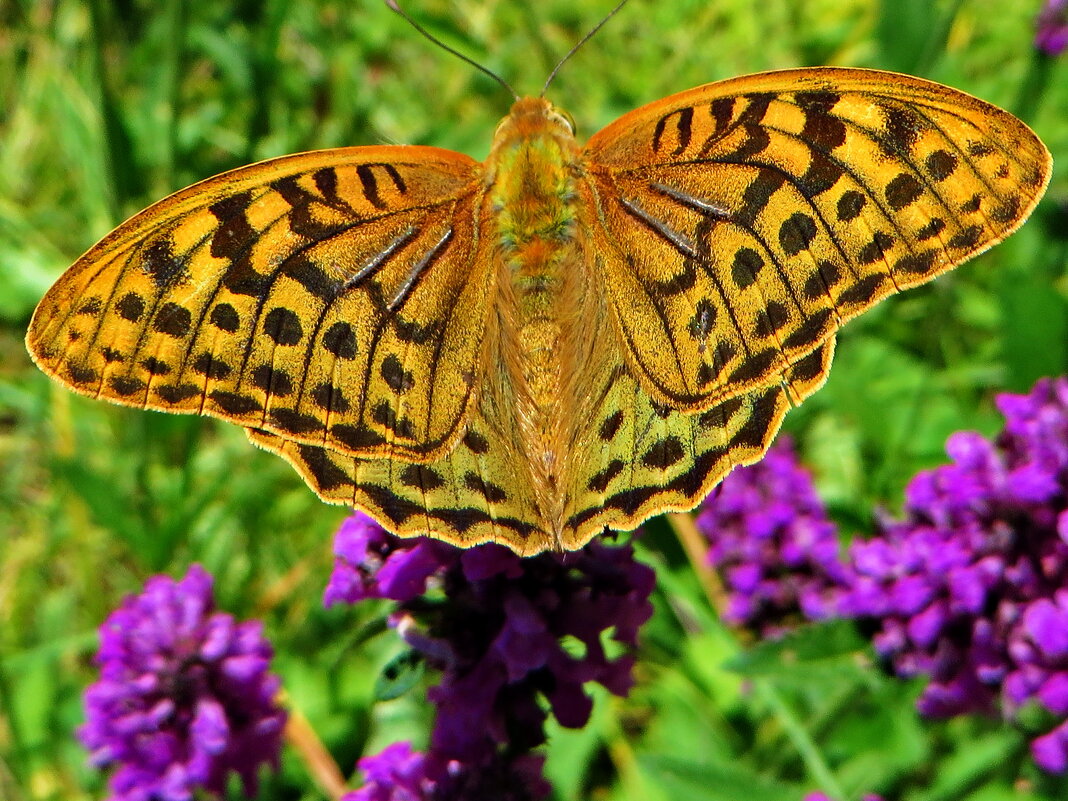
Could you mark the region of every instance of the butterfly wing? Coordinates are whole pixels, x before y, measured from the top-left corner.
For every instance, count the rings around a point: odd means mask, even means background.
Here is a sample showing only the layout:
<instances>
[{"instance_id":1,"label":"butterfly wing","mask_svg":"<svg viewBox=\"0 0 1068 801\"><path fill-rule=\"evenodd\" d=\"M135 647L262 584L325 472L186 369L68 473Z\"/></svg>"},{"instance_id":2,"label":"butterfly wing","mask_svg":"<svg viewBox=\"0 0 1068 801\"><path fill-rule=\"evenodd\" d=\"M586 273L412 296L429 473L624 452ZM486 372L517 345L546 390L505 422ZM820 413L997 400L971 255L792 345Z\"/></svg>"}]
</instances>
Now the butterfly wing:
<instances>
[{"instance_id":1,"label":"butterfly wing","mask_svg":"<svg viewBox=\"0 0 1068 801\"><path fill-rule=\"evenodd\" d=\"M478 373L493 262L480 253L477 209L480 199L479 164L460 154L428 147L385 146L328 150L283 157L222 174L174 194L122 224L76 262L47 293L35 313L27 338L28 349L43 370L82 394L144 408L210 415L344 453L427 460L448 449L457 439Z\"/></svg>"},{"instance_id":2,"label":"butterfly wing","mask_svg":"<svg viewBox=\"0 0 1068 801\"><path fill-rule=\"evenodd\" d=\"M628 113L592 137L587 147L587 205L595 211L585 223L631 370L654 400L678 409L702 410L744 391L767 384L830 337L841 324L893 292L925 282L1002 240L1024 221L1044 191L1051 169L1050 154L1029 128L1010 114L961 92L912 77L869 70L818 68L751 75L682 92Z\"/></svg>"},{"instance_id":3,"label":"butterfly wing","mask_svg":"<svg viewBox=\"0 0 1068 801\"><path fill-rule=\"evenodd\" d=\"M823 386L833 355L835 340L833 335L785 370L774 383L735 395L699 413L687 413L656 403L629 372L621 369L609 376L590 415L593 424L589 435L576 439L569 472L564 541L568 548L578 548L604 528L631 530L653 515L668 511L688 511L698 504L733 468L760 460L770 445L787 411Z\"/></svg>"},{"instance_id":4,"label":"butterfly wing","mask_svg":"<svg viewBox=\"0 0 1068 801\"><path fill-rule=\"evenodd\" d=\"M387 458L360 458L312 445L299 444L262 431L246 430L250 439L256 444L285 458L324 501L358 507L399 536L432 536L466 548L485 542L499 542L526 556L554 547L551 521L535 491L513 417L505 410L495 409L493 395L484 393L467 419L463 436L452 450L433 461L423 464L406 463Z\"/></svg>"}]
</instances>

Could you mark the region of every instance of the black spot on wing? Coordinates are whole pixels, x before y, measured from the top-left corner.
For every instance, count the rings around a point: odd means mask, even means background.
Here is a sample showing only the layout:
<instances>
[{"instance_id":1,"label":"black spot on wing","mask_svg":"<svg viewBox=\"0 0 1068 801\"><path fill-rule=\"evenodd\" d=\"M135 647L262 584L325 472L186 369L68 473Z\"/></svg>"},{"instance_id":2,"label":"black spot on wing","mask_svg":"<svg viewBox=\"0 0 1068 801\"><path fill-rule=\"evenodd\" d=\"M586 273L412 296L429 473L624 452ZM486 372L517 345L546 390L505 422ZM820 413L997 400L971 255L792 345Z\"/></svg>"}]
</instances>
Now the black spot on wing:
<instances>
[{"instance_id":1,"label":"black spot on wing","mask_svg":"<svg viewBox=\"0 0 1068 801\"><path fill-rule=\"evenodd\" d=\"M172 370L171 366L154 356L149 356L142 360L141 364L150 375L157 376L161 376L169 374Z\"/></svg>"},{"instance_id":2,"label":"black spot on wing","mask_svg":"<svg viewBox=\"0 0 1068 801\"><path fill-rule=\"evenodd\" d=\"M910 205L922 196L923 188L919 181L911 173L900 173L887 184L885 191L887 202L893 210L898 211Z\"/></svg>"},{"instance_id":3,"label":"black spot on wing","mask_svg":"<svg viewBox=\"0 0 1068 801\"><path fill-rule=\"evenodd\" d=\"M209 322L216 327L223 331L230 333L236 332L240 326L240 318L233 306L227 303L220 303L212 309L209 318Z\"/></svg>"},{"instance_id":4,"label":"black spot on wing","mask_svg":"<svg viewBox=\"0 0 1068 801\"><path fill-rule=\"evenodd\" d=\"M364 196L376 209L383 209L387 206L382 200L379 194L377 180L374 174L373 167L369 164L359 164L356 169L357 176L361 183Z\"/></svg>"},{"instance_id":5,"label":"black spot on wing","mask_svg":"<svg viewBox=\"0 0 1068 801\"><path fill-rule=\"evenodd\" d=\"M490 482L485 481L481 476L472 472L467 472L464 477L464 483L467 488L479 494L490 503L500 503L507 500L508 496L505 490L499 486Z\"/></svg>"},{"instance_id":6,"label":"black spot on wing","mask_svg":"<svg viewBox=\"0 0 1068 801\"><path fill-rule=\"evenodd\" d=\"M282 307L275 307L265 316L263 324L263 331L272 341L281 346L290 346L298 344L303 336L303 330L298 316L292 310Z\"/></svg>"},{"instance_id":7,"label":"black spot on wing","mask_svg":"<svg viewBox=\"0 0 1068 801\"><path fill-rule=\"evenodd\" d=\"M305 254L299 254L286 259L281 268L280 272L301 284L307 292L324 301L330 301L337 297L343 286L344 282L338 278L328 273L317 261Z\"/></svg>"},{"instance_id":8,"label":"black spot on wing","mask_svg":"<svg viewBox=\"0 0 1068 801\"><path fill-rule=\"evenodd\" d=\"M838 284L842 279L842 272L839 266L829 260L820 260L816 270L806 280L804 287L804 293L806 297L812 300L828 296L830 289Z\"/></svg>"},{"instance_id":9,"label":"black spot on wing","mask_svg":"<svg viewBox=\"0 0 1068 801\"><path fill-rule=\"evenodd\" d=\"M351 360L355 358L357 351L357 347L355 334L350 324L344 321L334 322L324 334L322 340L323 348L338 358L345 360Z\"/></svg>"},{"instance_id":10,"label":"black spot on wing","mask_svg":"<svg viewBox=\"0 0 1068 801\"><path fill-rule=\"evenodd\" d=\"M780 225L779 235L779 242L784 252L789 256L796 255L808 248L818 233L818 228L814 219L809 215L802 212L795 212Z\"/></svg>"},{"instance_id":11,"label":"black spot on wing","mask_svg":"<svg viewBox=\"0 0 1068 801\"><path fill-rule=\"evenodd\" d=\"M692 133L693 107L689 106L673 110L659 119L654 128L652 144L653 151L659 153L662 146L662 140L668 124L673 121L676 129L677 144L670 155L677 156L684 152L691 142Z\"/></svg>"},{"instance_id":12,"label":"black spot on wing","mask_svg":"<svg viewBox=\"0 0 1068 801\"><path fill-rule=\"evenodd\" d=\"M326 449L305 445L298 445L298 451L301 463L305 466L315 482L318 489L323 492L332 492L343 486L352 486L352 482L347 474L336 465Z\"/></svg>"},{"instance_id":13,"label":"black spot on wing","mask_svg":"<svg viewBox=\"0 0 1068 801\"><path fill-rule=\"evenodd\" d=\"M372 420L405 439L415 439L413 424L410 419L398 416L397 411L388 403L382 400L372 408Z\"/></svg>"},{"instance_id":14,"label":"black spot on wing","mask_svg":"<svg viewBox=\"0 0 1068 801\"><path fill-rule=\"evenodd\" d=\"M674 436L668 436L652 444L642 457L642 465L652 469L665 470L681 461L685 456L685 451L679 438Z\"/></svg>"},{"instance_id":15,"label":"black spot on wing","mask_svg":"<svg viewBox=\"0 0 1068 801\"><path fill-rule=\"evenodd\" d=\"M870 303L879 291L881 286L889 279L885 273L879 272L866 276L844 290L839 296L839 302L849 305Z\"/></svg>"},{"instance_id":16,"label":"black spot on wing","mask_svg":"<svg viewBox=\"0 0 1068 801\"><path fill-rule=\"evenodd\" d=\"M869 265L884 260L885 256L885 252L891 248L895 241L893 236L885 232L879 231L874 233L872 240L862 247L857 256L857 261L863 265Z\"/></svg>"},{"instance_id":17,"label":"black spot on wing","mask_svg":"<svg viewBox=\"0 0 1068 801\"><path fill-rule=\"evenodd\" d=\"M741 207L732 215L732 219L739 225L746 227L752 227L759 216L768 205L772 196L787 183L787 177L781 172L765 169L744 189Z\"/></svg>"},{"instance_id":18,"label":"black spot on wing","mask_svg":"<svg viewBox=\"0 0 1068 801\"><path fill-rule=\"evenodd\" d=\"M465 434L462 440L465 446L473 453L480 455L485 454L489 449L489 443L484 436L474 431L468 430Z\"/></svg>"},{"instance_id":19,"label":"black spot on wing","mask_svg":"<svg viewBox=\"0 0 1068 801\"><path fill-rule=\"evenodd\" d=\"M599 429L599 436L601 440L607 442L612 440L618 432L623 422L624 416L622 410L617 410L603 420Z\"/></svg>"},{"instance_id":20,"label":"black spot on wing","mask_svg":"<svg viewBox=\"0 0 1068 801\"><path fill-rule=\"evenodd\" d=\"M288 373L269 364L261 364L252 371L251 378L253 385L275 397L285 397L293 393L293 382Z\"/></svg>"},{"instance_id":21,"label":"black spot on wing","mask_svg":"<svg viewBox=\"0 0 1068 801\"><path fill-rule=\"evenodd\" d=\"M959 249L969 249L974 247L981 241L984 231L983 225L972 225L956 234L949 240L947 244L950 248Z\"/></svg>"},{"instance_id":22,"label":"black spot on wing","mask_svg":"<svg viewBox=\"0 0 1068 801\"><path fill-rule=\"evenodd\" d=\"M131 322L138 322L145 311L145 303L141 296L133 292L129 292L120 299L116 305L116 309L121 317Z\"/></svg>"},{"instance_id":23,"label":"black spot on wing","mask_svg":"<svg viewBox=\"0 0 1068 801\"><path fill-rule=\"evenodd\" d=\"M929 222L916 232L916 238L920 241L925 241L939 235L946 227L945 219L939 218L932 218Z\"/></svg>"},{"instance_id":24,"label":"black spot on wing","mask_svg":"<svg viewBox=\"0 0 1068 801\"><path fill-rule=\"evenodd\" d=\"M903 256L895 262L892 268L894 272L917 275L923 275L933 270L938 264L939 250L932 249L915 253L909 253Z\"/></svg>"},{"instance_id":25,"label":"black spot on wing","mask_svg":"<svg viewBox=\"0 0 1068 801\"><path fill-rule=\"evenodd\" d=\"M165 302L156 312L153 322L153 329L157 332L169 335L175 338L183 338L188 335L192 322L192 316L189 310L184 307L172 302Z\"/></svg>"},{"instance_id":26,"label":"black spot on wing","mask_svg":"<svg viewBox=\"0 0 1068 801\"><path fill-rule=\"evenodd\" d=\"M822 309L808 316L803 324L790 334L783 342L783 347L789 350L799 349L805 347L813 347L827 337L833 328L834 311L830 309Z\"/></svg>"},{"instance_id":27,"label":"black spot on wing","mask_svg":"<svg viewBox=\"0 0 1068 801\"><path fill-rule=\"evenodd\" d=\"M877 139L884 151L893 156L908 156L917 141L922 128L920 119L915 113L905 108L896 106L883 107L884 119L884 125Z\"/></svg>"},{"instance_id":28,"label":"black spot on wing","mask_svg":"<svg viewBox=\"0 0 1068 801\"><path fill-rule=\"evenodd\" d=\"M193 371L212 379L219 380L227 378L234 370L231 366L209 352L201 352L194 360L191 366Z\"/></svg>"},{"instance_id":29,"label":"black spot on wing","mask_svg":"<svg viewBox=\"0 0 1068 801\"><path fill-rule=\"evenodd\" d=\"M263 407L255 398L243 394L219 390L208 393L208 397L224 411L234 415L242 415L262 411Z\"/></svg>"},{"instance_id":30,"label":"black spot on wing","mask_svg":"<svg viewBox=\"0 0 1068 801\"><path fill-rule=\"evenodd\" d=\"M176 404L195 397L199 397L203 395L203 387L188 383L187 384L167 385L162 384L153 386L153 390L160 398L169 403Z\"/></svg>"},{"instance_id":31,"label":"black spot on wing","mask_svg":"<svg viewBox=\"0 0 1068 801\"><path fill-rule=\"evenodd\" d=\"M925 158L925 163L928 173L937 181L942 181L950 177L957 167L959 162L958 157L954 154L943 149L933 151Z\"/></svg>"},{"instance_id":32,"label":"black spot on wing","mask_svg":"<svg viewBox=\"0 0 1068 801\"><path fill-rule=\"evenodd\" d=\"M766 338L783 328L789 321L789 314L785 304L775 300L770 300L762 310L758 312L754 329L754 335L758 338Z\"/></svg>"},{"instance_id":33,"label":"black spot on wing","mask_svg":"<svg viewBox=\"0 0 1068 801\"><path fill-rule=\"evenodd\" d=\"M401 394L414 387L414 377L410 371L405 371L399 358L394 354L389 354L383 361L380 369L380 373L387 384L394 393Z\"/></svg>"},{"instance_id":34,"label":"black spot on wing","mask_svg":"<svg viewBox=\"0 0 1068 801\"><path fill-rule=\"evenodd\" d=\"M76 314L80 315L93 316L99 315L103 308L103 303L100 297L92 297L83 301L77 309Z\"/></svg>"},{"instance_id":35,"label":"black spot on wing","mask_svg":"<svg viewBox=\"0 0 1068 801\"><path fill-rule=\"evenodd\" d=\"M766 376L780 356L779 350L775 348L769 348L744 359L740 365L731 373L728 379L728 383L745 383Z\"/></svg>"},{"instance_id":36,"label":"black spot on wing","mask_svg":"<svg viewBox=\"0 0 1068 801\"><path fill-rule=\"evenodd\" d=\"M219 226L212 235L210 249L211 255L216 258L234 261L247 250L250 244L258 235L249 223L245 213L252 200L251 192L242 192L224 198L209 206L209 210L219 222Z\"/></svg>"},{"instance_id":37,"label":"black spot on wing","mask_svg":"<svg viewBox=\"0 0 1068 801\"><path fill-rule=\"evenodd\" d=\"M863 194L855 190L847 190L839 199L837 206L837 219L841 222L849 222L857 218L861 213L867 202L867 197Z\"/></svg>"},{"instance_id":38,"label":"black spot on wing","mask_svg":"<svg viewBox=\"0 0 1068 801\"><path fill-rule=\"evenodd\" d=\"M351 407L341 388L331 382L322 382L313 389L310 396L313 402L322 410L338 413L347 412Z\"/></svg>"},{"instance_id":39,"label":"black spot on wing","mask_svg":"<svg viewBox=\"0 0 1068 801\"><path fill-rule=\"evenodd\" d=\"M386 440L382 435L363 425L338 424L331 427L330 432L335 439L347 447L357 451L379 446L385 444Z\"/></svg>"},{"instance_id":40,"label":"black spot on wing","mask_svg":"<svg viewBox=\"0 0 1068 801\"><path fill-rule=\"evenodd\" d=\"M625 463L618 459L614 459L603 469L590 478L587 485L588 490L599 492L603 492L607 489L611 482L623 472L625 468Z\"/></svg>"},{"instance_id":41,"label":"black spot on wing","mask_svg":"<svg viewBox=\"0 0 1068 801\"><path fill-rule=\"evenodd\" d=\"M400 480L402 484L425 493L441 488L445 485L444 479L432 468L426 465L412 464L405 467L400 474Z\"/></svg>"},{"instance_id":42,"label":"black spot on wing","mask_svg":"<svg viewBox=\"0 0 1068 801\"><path fill-rule=\"evenodd\" d=\"M324 426L323 421L313 415L299 412L295 410L282 407L272 407L270 411L270 417L275 427L280 430L298 436L304 435L323 430ZM341 428L341 425L332 427L331 432L341 441L341 437L337 437L337 429ZM284 380L288 383L289 379L287 375ZM271 378L271 387L275 379Z\"/></svg>"},{"instance_id":43,"label":"black spot on wing","mask_svg":"<svg viewBox=\"0 0 1068 801\"><path fill-rule=\"evenodd\" d=\"M741 247L735 254L731 269L732 278L738 289L745 289L756 282L758 274L765 264L764 260L756 250L748 247Z\"/></svg>"},{"instance_id":44,"label":"black spot on wing","mask_svg":"<svg viewBox=\"0 0 1068 801\"><path fill-rule=\"evenodd\" d=\"M142 252L139 266L152 280L159 290L171 288L187 280L189 275L184 260L175 256L173 244L169 237L163 236L152 241Z\"/></svg>"},{"instance_id":45,"label":"black spot on wing","mask_svg":"<svg viewBox=\"0 0 1068 801\"><path fill-rule=\"evenodd\" d=\"M135 377L114 375L110 377L108 381L109 385L114 392L121 396L126 397L143 392L146 388L145 382Z\"/></svg>"}]
</instances>

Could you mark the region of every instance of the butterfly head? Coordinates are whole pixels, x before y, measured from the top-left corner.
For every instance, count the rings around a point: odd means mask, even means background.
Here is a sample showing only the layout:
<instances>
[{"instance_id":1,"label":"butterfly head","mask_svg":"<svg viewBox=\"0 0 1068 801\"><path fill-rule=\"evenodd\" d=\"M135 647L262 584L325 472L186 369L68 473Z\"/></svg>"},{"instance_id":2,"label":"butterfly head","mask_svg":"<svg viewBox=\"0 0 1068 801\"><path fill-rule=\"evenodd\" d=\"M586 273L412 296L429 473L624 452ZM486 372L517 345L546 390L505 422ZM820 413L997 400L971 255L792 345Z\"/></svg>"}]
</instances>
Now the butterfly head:
<instances>
[{"instance_id":1,"label":"butterfly head","mask_svg":"<svg viewBox=\"0 0 1068 801\"><path fill-rule=\"evenodd\" d=\"M567 149L574 147L575 139L575 124L573 118L566 112L554 106L550 101L540 97L524 97L514 103L508 116L504 118L498 126L494 136L494 148L507 147L540 139L555 139Z\"/></svg>"}]
</instances>

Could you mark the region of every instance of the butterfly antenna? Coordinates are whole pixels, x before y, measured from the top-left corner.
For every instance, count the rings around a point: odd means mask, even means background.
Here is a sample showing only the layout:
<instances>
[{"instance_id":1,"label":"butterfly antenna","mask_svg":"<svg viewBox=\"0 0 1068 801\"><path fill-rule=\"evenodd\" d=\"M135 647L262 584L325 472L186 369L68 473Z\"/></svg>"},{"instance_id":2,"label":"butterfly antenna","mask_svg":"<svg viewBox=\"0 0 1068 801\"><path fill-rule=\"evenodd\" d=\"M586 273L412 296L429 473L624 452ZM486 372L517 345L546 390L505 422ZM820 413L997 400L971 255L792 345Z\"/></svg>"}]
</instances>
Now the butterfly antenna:
<instances>
[{"instance_id":1,"label":"butterfly antenna","mask_svg":"<svg viewBox=\"0 0 1068 801\"><path fill-rule=\"evenodd\" d=\"M519 97L510 85L494 72L443 42L428 31L404 11L395 0L384 0L385 4L404 19L417 31L432 43L477 69L497 82L518 101Z\"/></svg>"},{"instance_id":2,"label":"butterfly antenna","mask_svg":"<svg viewBox=\"0 0 1068 801\"><path fill-rule=\"evenodd\" d=\"M565 63L589 40L625 5L628 0L621 0L612 10L572 47L570 51L558 62L552 71L544 85L540 96L544 96L555 77Z\"/></svg>"}]
</instances>

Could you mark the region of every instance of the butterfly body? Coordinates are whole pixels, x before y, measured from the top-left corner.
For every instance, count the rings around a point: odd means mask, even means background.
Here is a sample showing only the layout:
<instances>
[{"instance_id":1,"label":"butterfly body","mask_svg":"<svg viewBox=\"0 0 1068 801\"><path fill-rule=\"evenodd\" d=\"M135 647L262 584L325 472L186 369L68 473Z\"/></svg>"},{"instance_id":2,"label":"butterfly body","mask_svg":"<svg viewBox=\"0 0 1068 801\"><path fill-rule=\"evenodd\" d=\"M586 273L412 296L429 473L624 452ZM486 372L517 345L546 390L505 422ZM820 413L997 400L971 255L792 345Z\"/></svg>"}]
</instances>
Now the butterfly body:
<instances>
[{"instance_id":1,"label":"butterfly body","mask_svg":"<svg viewBox=\"0 0 1068 801\"><path fill-rule=\"evenodd\" d=\"M244 425L251 440L288 460L325 501L360 506L398 535L430 534L462 545L498 540L521 553L579 547L605 528L629 529L656 512L690 509L733 467L761 457L787 411L824 383L840 325L896 291L925 282L998 242L1022 224L1043 192L1050 174L1050 155L1034 134L1012 115L960 92L912 77L875 71L822 68L745 76L672 95L626 114L580 146L566 117L544 99L520 99L500 125L485 163L437 148L394 146L344 148L289 156L232 171L180 191L125 222L79 259L44 296L31 323L27 346L43 370L80 393L138 407L212 415Z\"/></svg>"},{"instance_id":2,"label":"butterfly body","mask_svg":"<svg viewBox=\"0 0 1068 801\"><path fill-rule=\"evenodd\" d=\"M595 283L584 254L584 232L578 187L581 170L581 150L569 121L543 98L520 98L498 128L485 169L488 202L495 213L486 216L492 229L488 235L499 243L500 271L491 327L497 348L485 362L487 370L496 371L503 382L485 382L486 391L509 396L497 403L513 406L525 456L517 469L528 471L530 483L555 542L561 546L563 498L559 480L577 432L573 423L585 389L578 380L578 366L596 357L589 330L583 332L583 322L599 316L595 308L604 299L591 289Z\"/></svg>"}]
</instances>

